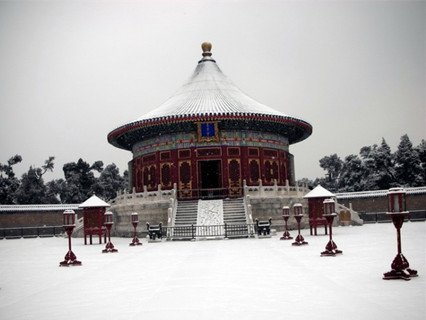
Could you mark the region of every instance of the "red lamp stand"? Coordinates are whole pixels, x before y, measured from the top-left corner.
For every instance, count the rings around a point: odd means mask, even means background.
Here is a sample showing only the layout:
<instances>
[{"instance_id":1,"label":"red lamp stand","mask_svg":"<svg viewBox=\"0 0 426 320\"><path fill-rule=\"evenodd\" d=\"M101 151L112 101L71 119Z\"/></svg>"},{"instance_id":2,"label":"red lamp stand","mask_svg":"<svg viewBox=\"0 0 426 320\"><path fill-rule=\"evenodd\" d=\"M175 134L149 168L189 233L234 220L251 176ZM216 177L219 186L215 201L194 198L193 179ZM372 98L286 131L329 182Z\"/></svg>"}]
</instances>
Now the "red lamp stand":
<instances>
[{"instance_id":1,"label":"red lamp stand","mask_svg":"<svg viewBox=\"0 0 426 320\"><path fill-rule=\"evenodd\" d=\"M304 240L304 239L300 232L300 223L303 216L303 214L302 210L303 210L302 204L299 203L295 203L293 207L294 212L294 216L296 220L298 228L298 234L295 240L296 241L291 244L295 246L307 245L309 243L305 241Z\"/></svg>"},{"instance_id":2,"label":"red lamp stand","mask_svg":"<svg viewBox=\"0 0 426 320\"><path fill-rule=\"evenodd\" d=\"M288 206L284 206L283 209L283 214L282 214L285 224L285 230L282 237L281 236L280 240L289 240L294 238L292 237L291 237L289 232L288 229L288 225L287 223L290 216L290 209Z\"/></svg>"},{"instance_id":3,"label":"red lamp stand","mask_svg":"<svg viewBox=\"0 0 426 320\"><path fill-rule=\"evenodd\" d=\"M324 208L324 212L323 217L325 217L327 221L327 223L329 227L329 241L325 247L325 251L321 252L321 256L334 256L337 254L342 254L342 251L337 249L337 245L335 243L332 238L332 226L334 218L338 215L335 212L335 204L334 200L330 199L325 199L323 202Z\"/></svg>"},{"instance_id":4,"label":"red lamp stand","mask_svg":"<svg viewBox=\"0 0 426 320\"><path fill-rule=\"evenodd\" d=\"M75 212L72 210L65 210L63 214L63 226L68 236L68 247L69 249L65 256L63 261L60 262L59 266L80 266L82 265L81 261L78 261L76 255L72 252L71 245L71 237L73 230L75 226Z\"/></svg>"},{"instance_id":5,"label":"red lamp stand","mask_svg":"<svg viewBox=\"0 0 426 320\"><path fill-rule=\"evenodd\" d=\"M111 241L111 235L110 237L111 230L113 223L113 213L109 211L106 211L104 215L104 224L107 230L108 236L108 241L104 250L102 250L102 253L111 253L118 252L118 250L114 248L114 246Z\"/></svg>"},{"instance_id":6,"label":"red lamp stand","mask_svg":"<svg viewBox=\"0 0 426 320\"><path fill-rule=\"evenodd\" d=\"M133 236L134 234L132 241L129 245L130 246L137 246L142 245L142 244L138 238L136 229L139 222L138 218L138 214L135 212L134 212L131 214L132 224L134 228L134 231Z\"/></svg>"},{"instance_id":7,"label":"red lamp stand","mask_svg":"<svg viewBox=\"0 0 426 320\"><path fill-rule=\"evenodd\" d=\"M405 218L408 214L408 211L405 211L405 191L401 188L391 188L388 192L388 206L389 212L386 213L391 216L394 225L397 231L397 254L393 261L391 265L392 270L383 274L383 280L403 279L408 281L412 277L417 277L418 275L416 270L409 268L409 263L402 253L401 246L401 234L400 230L402 227Z\"/></svg>"}]
</instances>

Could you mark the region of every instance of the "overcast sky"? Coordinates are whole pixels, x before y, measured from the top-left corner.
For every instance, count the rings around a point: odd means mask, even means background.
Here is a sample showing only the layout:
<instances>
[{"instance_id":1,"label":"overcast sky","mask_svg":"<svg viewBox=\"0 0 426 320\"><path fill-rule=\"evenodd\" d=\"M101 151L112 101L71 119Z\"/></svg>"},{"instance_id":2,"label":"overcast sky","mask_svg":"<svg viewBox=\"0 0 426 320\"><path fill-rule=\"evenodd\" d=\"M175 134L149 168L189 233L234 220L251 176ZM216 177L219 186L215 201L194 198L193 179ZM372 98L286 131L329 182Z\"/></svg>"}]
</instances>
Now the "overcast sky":
<instances>
[{"instance_id":1,"label":"overcast sky","mask_svg":"<svg viewBox=\"0 0 426 320\"><path fill-rule=\"evenodd\" d=\"M394 151L402 134L407 133L415 146L426 136L425 75L426 1L413 2L361 1L356 2L284 1L169 1L80 1L22 1L0 2L0 162L4 163L15 154L22 154L23 162L14 169L20 175L31 166L41 166L48 156L56 156L56 167L53 174L46 174L46 180L63 177L62 164L82 158L91 163L100 159L106 164L115 162L123 172L131 158L131 153L111 146L107 141L107 134L116 127L136 119L161 104L189 78L201 56L200 44L205 40L213 43L213 57L226 75L249 96L287 114L311 122L314 133L307 139L289 148L295 157L296 178L313 178L325 175L318 162L321 157L335 153L342 157L358 153L362 146L380 143L383 136Z\"/></svg>"}]
</instances>

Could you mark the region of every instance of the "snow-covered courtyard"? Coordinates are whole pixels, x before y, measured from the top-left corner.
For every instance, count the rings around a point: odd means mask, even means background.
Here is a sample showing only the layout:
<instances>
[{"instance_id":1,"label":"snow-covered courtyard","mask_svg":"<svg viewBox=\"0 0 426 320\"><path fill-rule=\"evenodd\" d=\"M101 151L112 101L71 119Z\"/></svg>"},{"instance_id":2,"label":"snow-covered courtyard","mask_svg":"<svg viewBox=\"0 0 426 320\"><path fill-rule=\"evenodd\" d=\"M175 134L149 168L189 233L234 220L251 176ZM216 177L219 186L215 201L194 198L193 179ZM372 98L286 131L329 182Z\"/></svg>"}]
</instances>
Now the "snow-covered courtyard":
<instances>
[{"instance_id":1,"label":"snow-covered courtyard","mask_svg":"<svg viewBox=\"0 0 426 320\"><path fill-rule=\"evenodd\" d=\"M128 247L131 239L119 238L111 239L120 252L111 254L101 254L104 244L83 246L83 239L73 239L73 250L84 266L67 268L58 266L67 251L67 240L63 238L48 238L0 240L0 319L189 319L378 319L425 319L426 289L425 277L426 222L407 222L402 229L402 250L411 267L419 272L419 277L406 280L382 281L382 273L390 270L390 265L396 253L396 231L392 224L365 225L361 227L340 227L333 229L334 240L344 254L336 257L319 257L328 240L327 236L309 236L309 230L301 230L309 245L300 247L291 246L291 241L279 241L280 233L268 239L249 239L209 241L147 243L145 238L141 247Z\"/></svg>"}]
</instances>

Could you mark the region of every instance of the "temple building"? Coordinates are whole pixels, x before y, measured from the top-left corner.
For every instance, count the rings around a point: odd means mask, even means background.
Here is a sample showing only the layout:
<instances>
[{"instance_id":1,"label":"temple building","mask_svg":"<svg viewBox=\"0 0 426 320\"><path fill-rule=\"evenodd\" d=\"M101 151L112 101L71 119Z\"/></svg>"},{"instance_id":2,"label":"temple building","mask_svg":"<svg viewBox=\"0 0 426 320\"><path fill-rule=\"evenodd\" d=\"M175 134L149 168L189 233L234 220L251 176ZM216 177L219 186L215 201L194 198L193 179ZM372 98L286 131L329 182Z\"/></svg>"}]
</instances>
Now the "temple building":
<instances>
[{"instance_id":1,"label":"temple building","mask_svg":"<svg viewBox=\"0 0 426 320\"><path fill-rule=\"evenodd\" d=\"M210 43L202 43L202 57L189 80L172 96L157 108L135 120L115 129L108 134L108 140L112 145L132 152L134 158L129 162L130 186L139 192L157 190L160 186L162 190L172 189L176 183L179 199L188 199L220 197L242 197L243 180L248 186L263 185L273 185L275 180L278 185L294 185L295 180L293 155L289 152L289 145L302 141L312 134L312 126L307 122L273 109L252 99L235 86L222 72L212 56Z\"/></svg>"}]
</instances>

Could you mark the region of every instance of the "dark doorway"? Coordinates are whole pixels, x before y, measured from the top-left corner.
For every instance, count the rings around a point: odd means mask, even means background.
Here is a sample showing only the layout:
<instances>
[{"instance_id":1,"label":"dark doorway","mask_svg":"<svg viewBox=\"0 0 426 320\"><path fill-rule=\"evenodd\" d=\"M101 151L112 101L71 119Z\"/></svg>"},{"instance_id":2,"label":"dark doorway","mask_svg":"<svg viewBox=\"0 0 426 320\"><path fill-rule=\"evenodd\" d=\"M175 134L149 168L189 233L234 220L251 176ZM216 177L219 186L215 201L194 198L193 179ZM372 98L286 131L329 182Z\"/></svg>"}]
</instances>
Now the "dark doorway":
<instances>
[{"instance_id":1,"label":"dark doorway","mask_svg":"<svg viewBox=\"0 0 426 320\"><path fill-rule=\"evenodd\" d=\"M221 179L222 181L221 166L221 160L209 160L207 161L199 161L199 187L201 190L201 198L212 198L219 197L223 194L221 189L222 187Z\"/></svg>"}]
</instances>

